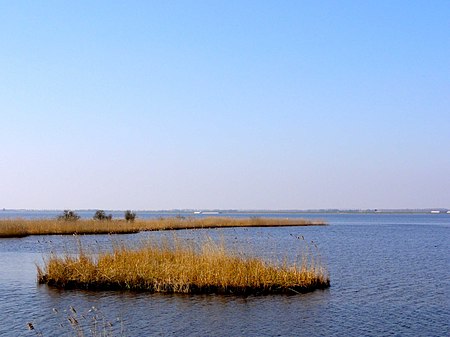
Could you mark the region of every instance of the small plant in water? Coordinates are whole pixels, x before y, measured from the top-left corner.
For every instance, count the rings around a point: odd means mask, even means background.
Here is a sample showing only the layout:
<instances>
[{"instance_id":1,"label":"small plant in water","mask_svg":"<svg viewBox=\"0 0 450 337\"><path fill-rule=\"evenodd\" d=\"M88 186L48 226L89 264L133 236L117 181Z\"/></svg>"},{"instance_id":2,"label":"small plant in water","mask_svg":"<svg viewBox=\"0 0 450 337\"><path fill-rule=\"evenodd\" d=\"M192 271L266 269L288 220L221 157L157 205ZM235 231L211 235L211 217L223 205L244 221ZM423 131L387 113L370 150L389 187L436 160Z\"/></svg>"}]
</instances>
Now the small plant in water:
<instances>
[{"instance_id":1,"label":"small plant in water","mask_svg":"<svg viewBox=\"0 0 450 337\"><path fill-rule=\"evenodd\" d=\"M109 320L103 313L101 310L93 306L88 310L80 314L73 306L69 306L69 308L61 311L53 307L53 314L59 317L60 322L56 328L48 332L48 336L57 335L84 337L99 337L126 336L122 319L118 317L113 320ZM29 321L26 325L28 330L38 336L47 336L45 332L39 330L37 324Z\"/></svg>"},{"instance_id":2,"label":"small plant in water","mask_svg":"<svg viewBox=\"0 0 450 337\"><path fill-rule=\"evenodd\" d=\"M95 220L112 220L112 214L106 215L106 214L104 210L97 210L94 215L93 218Z\"/></svg>"},{"instance_id":3,"label":"small plant in water","mask_svg":"<svg viewBox=\"0 0 450 337\"><path fill-rule=\"evenodd\" d=\"M71 210L64 210L62 215L60 215L56 218L59 220L70 221L75 221L80 219L80 216L73 211Z\"/></svg>"},{"instance_id":4,"label":"small plant in water","mask_svg":"<svg viewBox=\"0 0 450 337\"><path fill-rule=\"evenodd\" d=\"M136 213L129 210L126 210L124 216L126 221L128 222L132 222L134 221L136 217Z\"/></svg>"}]
</instances>

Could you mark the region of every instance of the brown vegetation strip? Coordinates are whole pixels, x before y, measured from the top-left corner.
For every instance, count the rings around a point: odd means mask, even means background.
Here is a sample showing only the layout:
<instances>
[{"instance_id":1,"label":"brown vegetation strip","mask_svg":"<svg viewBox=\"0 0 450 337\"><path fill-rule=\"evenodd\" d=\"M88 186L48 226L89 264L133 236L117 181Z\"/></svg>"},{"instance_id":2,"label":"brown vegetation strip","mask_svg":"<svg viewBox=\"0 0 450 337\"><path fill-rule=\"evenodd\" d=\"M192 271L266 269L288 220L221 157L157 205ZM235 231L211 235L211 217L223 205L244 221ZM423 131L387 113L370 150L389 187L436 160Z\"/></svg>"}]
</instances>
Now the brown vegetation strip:
<instances>
[{"instance_id":1,"label":"brown vegetation strip","mask_svg":"<svg viewBox=\"0 0 450 337\"><path fill-rule=\"evenodd\" d=\"M207 228L242 227L264 227L326 225L325 221L319 220L276 218L243 218L211 217L201 218L189 217L185 218L181 217L172 217L168 218L163 218L139 220L132 222L128 222L124 220L84 220L70 221L45 219L35 220L13 219L4 219L0 220L0 238L15 237L21 237L31 235L56 235L79 234L117 234L136 233L142 231L167 230Z\"/></svg>"},{"instance_id":2,"label":"brown vegetation strip","mask_svg":"<svg viewBox=\"0 0 450 337\"><path fill-rule=\"evenodd\" d=\"M188 294L207 293L246 295L274 294L279 293L292 294L327 288L330 284L326 271L311 258L305 255L297 265L275 265L262 260L227 251L224 247L209 240L198 247L193 244L177 243L173 245L150 242L135 249L123 247L115 247L112 252L103 252L99 254L85 254L81 248L77 257L67 255L60 257L52 255L46 260L43 268L38 267L38 282L60 288L76 288L98 290L130 290L169 293L184 293Z\"/></svg>"}]
</instances>

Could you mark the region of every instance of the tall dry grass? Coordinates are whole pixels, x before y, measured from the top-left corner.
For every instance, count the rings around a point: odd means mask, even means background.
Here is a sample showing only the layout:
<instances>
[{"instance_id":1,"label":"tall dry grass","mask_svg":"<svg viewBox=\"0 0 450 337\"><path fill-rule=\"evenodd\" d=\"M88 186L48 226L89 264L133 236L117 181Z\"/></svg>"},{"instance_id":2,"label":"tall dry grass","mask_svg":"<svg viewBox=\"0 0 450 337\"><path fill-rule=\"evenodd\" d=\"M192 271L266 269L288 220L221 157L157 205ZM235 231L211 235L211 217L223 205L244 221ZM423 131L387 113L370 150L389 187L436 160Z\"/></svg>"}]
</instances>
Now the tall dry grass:
<instances>
[{"instance_id":1,"label":"tall dry grass","mask_svg":"<svg viewBox=\"0 0 450 337\"><path fill-rule=\"evenodd\" d=\"M286 226L295 226L326 225L325 221L319 220L293 219L281 218L239 218L217 217L196 218L192 217L171 217L167 218L147 219L140 219L133 222L128 222L124 220L106 220L102 221L89 219L85 219L74 221L68 221L52 219L27 220L25 219L0 219L0 238L15 237L20 237L30 235L77 234L107 234L112 233L116 234L131 233L142 231L167 230L207 228L242 227L263 227Z\"/></svg>"},{"instance_id":2,"label":"tall dry grass","mask_svg":"<svg viewBox=\"0 0 450 337\"><path fill-rule=\"evenodd\" d=\"M289 265L285 262L281 264L270 263L258 258L248 256L227 250L224 245L208 240L197 247L193 242L188 243L177 240L171 243L150 241L134 249L129 247L116 245L111 252L102 252L95 254L85 253L81 246L77 256L68 255L60 256L52 255L46 260L42 268L38 266L38 283L62 288L105 289L118 289L170 293L187 293L249 294L294 293L304 292L329 287L329 279L325 270L318 261L310 256L304 256L294 264Z\"/></svg>"},{"instance_id":3,"label":"tall dry grass","mask_svg":"<svg viewBox=\"0 0 450 337\"><path fill-rule=\"evenodd\" d=\"M6 238L9 237L21 237L31 235L84 234L132 233L140 231L139 229L131 223L127 223L124 221L109 221L87 220L70 221L45 219L34 220L18 219L2 219L0 222L0 237Z\"/></svg>"}]
</instances>

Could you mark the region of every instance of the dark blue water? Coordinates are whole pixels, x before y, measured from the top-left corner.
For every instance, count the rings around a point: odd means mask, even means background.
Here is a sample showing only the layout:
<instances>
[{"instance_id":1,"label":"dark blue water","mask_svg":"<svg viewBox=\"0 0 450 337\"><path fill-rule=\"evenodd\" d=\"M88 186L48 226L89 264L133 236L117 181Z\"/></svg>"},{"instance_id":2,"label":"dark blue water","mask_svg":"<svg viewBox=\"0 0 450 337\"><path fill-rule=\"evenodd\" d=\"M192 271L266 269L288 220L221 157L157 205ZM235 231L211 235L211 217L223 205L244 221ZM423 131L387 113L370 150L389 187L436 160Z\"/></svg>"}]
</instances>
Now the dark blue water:
<instances>
[{"instance_id":1,"label":"dark blue water","mask_svg":"<svg viewBox=\"0 0 450 337\"><path fill-rule=\"evenodd\" d=\"M320 258L330 274L331 287L327 290L292 296L241 297L208 295L197 296L118 292L61 291L36 284L36 263L40 264L43 257L51 251L71 250L75 244L73 237L51 236L0 240L0 336L35 336L40 332L45 336L77 336L67 318L75 314L86 336L91 336L92 318L96 316L97 331L109 332L113 335L140 336L349 336L450 336L450 214L301 214L300 217L324 218L331 225L323 227L249 228L177 231L176 236L180 239L200 240L206 236L222 240L228 244L268 259L276 259L286 256L293 260L305 246L295 237L303 235L308 242L313 241L318 247ZM80 238L85 247L110 247L111 241L138 242L149 238L174 237L170 232L149 232L140 234L117 236L89 236ZM37 329L30 331L25 325L31 321ZM70 305L77 309L77 314L69 312ZM278 215L291 218L296 215Z\"/></svg>"}]
</instances>

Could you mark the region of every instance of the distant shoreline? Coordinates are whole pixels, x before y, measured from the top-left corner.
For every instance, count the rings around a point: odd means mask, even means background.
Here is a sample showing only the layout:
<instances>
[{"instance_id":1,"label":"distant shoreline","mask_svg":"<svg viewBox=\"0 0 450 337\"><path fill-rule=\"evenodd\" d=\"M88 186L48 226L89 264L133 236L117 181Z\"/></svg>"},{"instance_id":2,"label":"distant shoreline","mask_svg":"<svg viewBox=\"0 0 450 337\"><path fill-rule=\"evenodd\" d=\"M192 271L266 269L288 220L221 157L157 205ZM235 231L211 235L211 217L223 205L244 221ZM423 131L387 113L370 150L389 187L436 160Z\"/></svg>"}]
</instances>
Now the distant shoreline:
<instances>
[{"instance_id":1,"label":"distant shoreline","mask_svg":"<svg viewBox=\"0 0 450 337\"><path fill-rule=\"evenodd\" d=\"M379 214L394 214L398 213L403 214L415 214L444 213L450 212L450 208L435 207L437 208L404 209L314 209L300 210L292 209L282 210L260 209L244 209L240 210L232 209L178 209L156 210L147 210L145 209L135 210L135 212L150 213L160 213L177 214L179 213L197 215L210 215L233 214L319 214L360 214L364 213ZM64 209L36 209L14 208L0 208L0 214L3 212L62 212ZM95 212L98 208L90 208L88 209L73 209L78 212ZM122 212L125 210L119 209L104 209L108 212Z\"/></svg>"}]
</instances>

